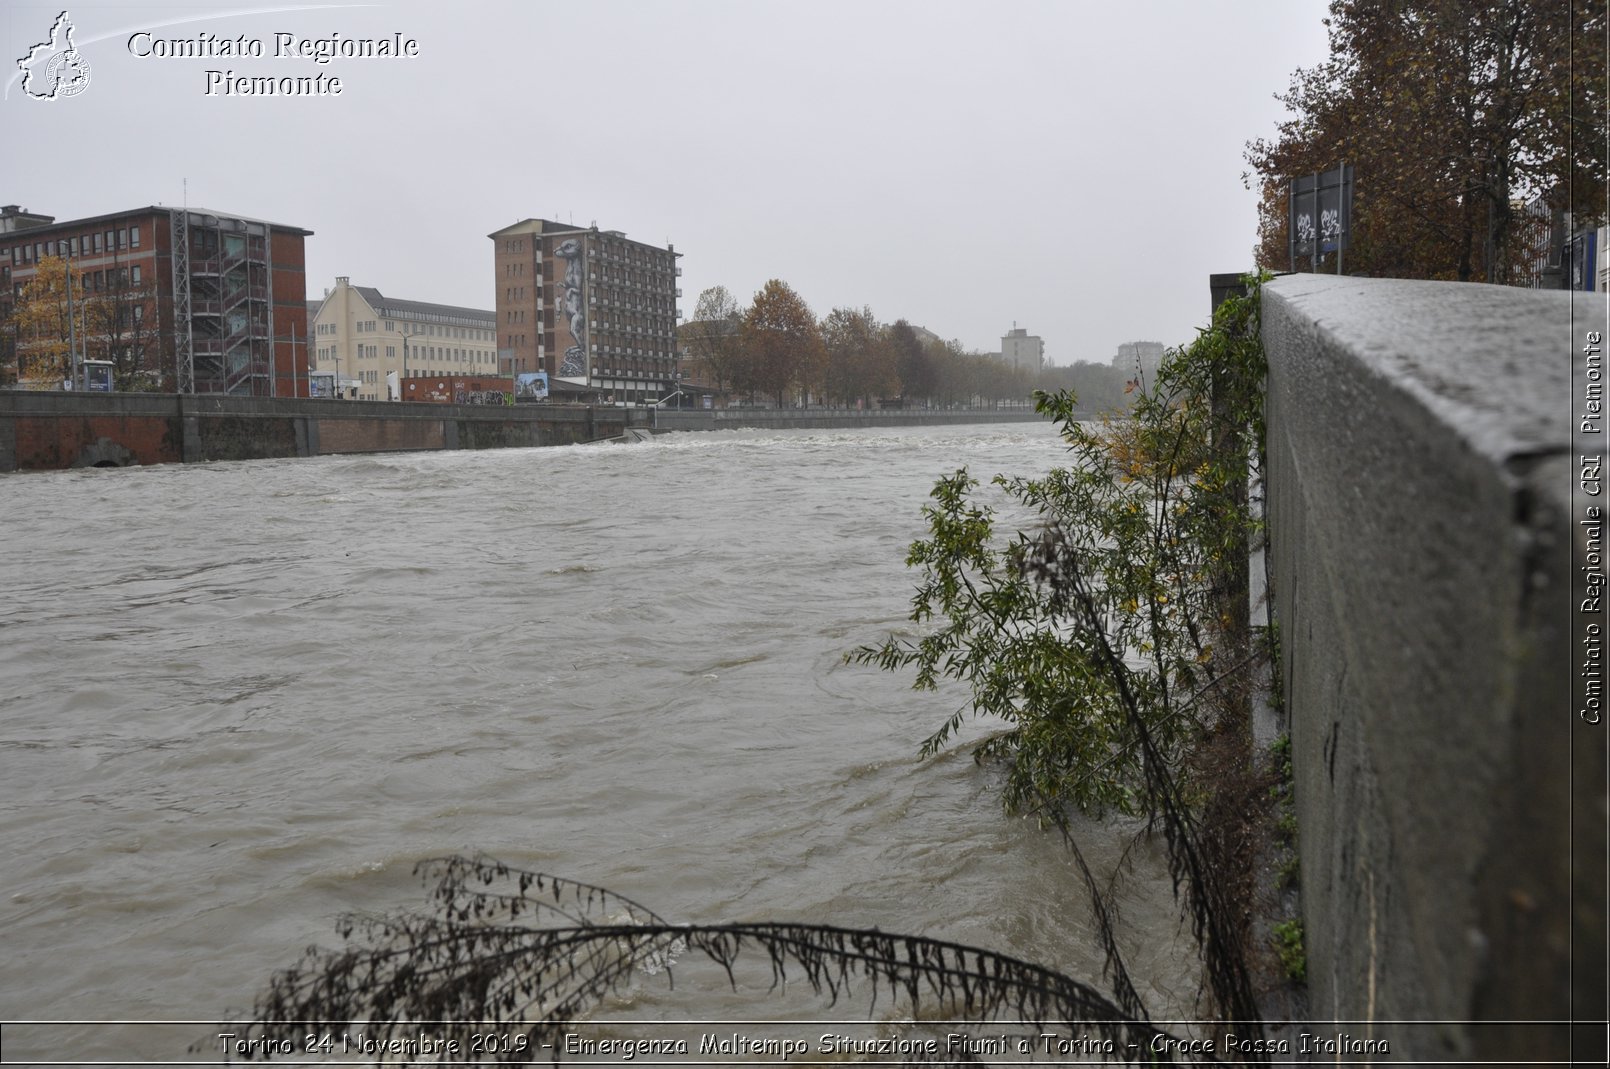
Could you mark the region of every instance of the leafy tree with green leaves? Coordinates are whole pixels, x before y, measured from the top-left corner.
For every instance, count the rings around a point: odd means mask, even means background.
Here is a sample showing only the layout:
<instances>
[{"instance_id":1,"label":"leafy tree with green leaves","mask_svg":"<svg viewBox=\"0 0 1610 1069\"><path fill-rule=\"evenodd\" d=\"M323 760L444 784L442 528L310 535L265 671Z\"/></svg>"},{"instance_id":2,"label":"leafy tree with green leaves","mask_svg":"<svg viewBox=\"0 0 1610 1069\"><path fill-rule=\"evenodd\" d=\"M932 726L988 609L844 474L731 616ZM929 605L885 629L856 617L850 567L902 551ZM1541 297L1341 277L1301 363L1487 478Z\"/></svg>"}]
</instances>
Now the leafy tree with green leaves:
<instances>
[{"instance_id":1,"label":"leafy tree with green leaves","mask_svg":"<svg viewBox=\"0 0 1610 1069\"><path fill-rule=\"evenodd\" d=\"M1171 354L1156 382L1136 397L1130 418L1080 423L1072 393L1037 394L1038 407L1059 424L1070 451L1070 463L1041 477L992 480L1013 509L1033 515L1033 529L1002 541L994 507L977 499L978 481L964 469L939 481L924 512L930 533L912 546L907 564L923 570L911 617L929 630L915 641L896 638L855 651L853 659L891 669L916 669L915 686L933 690L946 679L966 685L971 699L924 742L923 754L933 754L950 740L970 710L1002 720L1006 728L983 741L976 753L1009 762L1005 802L1011 809L1036 811L1061 803L1134 812L1146 809L1137 734L1115 673L1105 665L1105 648L1119 652L1125 679L1162 754L1175 761L1222 704L1222 688L1247 676L1247 658L1230 656L1224 600L1235 581L1226 571L1257 526L1241 492L1257 459L1248 443L1261 440L1261 355L1254 298L1230 303L1194 344ZM1090 610L1072 600L1062 580L1071 568L1083 576L1093 602Z\"/></svg>"}]
</instances>

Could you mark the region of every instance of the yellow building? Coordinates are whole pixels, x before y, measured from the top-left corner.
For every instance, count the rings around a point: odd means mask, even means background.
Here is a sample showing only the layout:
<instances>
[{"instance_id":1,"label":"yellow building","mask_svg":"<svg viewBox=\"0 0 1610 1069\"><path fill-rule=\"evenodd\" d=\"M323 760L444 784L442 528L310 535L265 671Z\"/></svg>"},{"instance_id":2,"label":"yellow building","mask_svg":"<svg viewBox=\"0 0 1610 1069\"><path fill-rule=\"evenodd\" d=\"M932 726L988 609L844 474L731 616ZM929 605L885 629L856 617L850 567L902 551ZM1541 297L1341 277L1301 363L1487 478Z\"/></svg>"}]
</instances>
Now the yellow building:
<instances>
[{"instance_id":1,"label":"yellow building","mask_svg":"<svg viewBox=\"0 0 1610 1069\"><path fill-rule=\"evenodd\" d=\"M373 287L353 286L347 276L339 276L335 288L327 291L311 324L315 371L332 373L338 382L355 381L359 400L395 400L400 398L402 378L449 375L484 376L497 373L496 317L493 311L390 298Z\"/></svg>"}]
</instances>

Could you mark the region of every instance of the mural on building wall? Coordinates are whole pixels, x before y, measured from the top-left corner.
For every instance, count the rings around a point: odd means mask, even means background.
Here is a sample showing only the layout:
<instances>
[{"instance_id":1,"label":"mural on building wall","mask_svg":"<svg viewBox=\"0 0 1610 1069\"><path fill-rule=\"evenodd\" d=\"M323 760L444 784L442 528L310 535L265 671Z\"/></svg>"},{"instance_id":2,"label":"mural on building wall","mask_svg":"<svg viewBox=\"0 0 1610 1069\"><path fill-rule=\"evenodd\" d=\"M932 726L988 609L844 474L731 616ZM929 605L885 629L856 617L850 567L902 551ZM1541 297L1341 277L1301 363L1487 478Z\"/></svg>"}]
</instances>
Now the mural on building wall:
<instances>
[{"instance_id":1,"label":"mural on building wall","mask_svg":"<svg viewBox=\"0 0 1610 1069\"><path fill-rule=\"evenodd\" d=\"M565 261L566 265L557 303L555 329L556 347L562 354L556 377L586 384L588 376L586 311L583 302L584 250L580 239L569 238L555 246L554 254Z\"/></svg>"}]
</instances>

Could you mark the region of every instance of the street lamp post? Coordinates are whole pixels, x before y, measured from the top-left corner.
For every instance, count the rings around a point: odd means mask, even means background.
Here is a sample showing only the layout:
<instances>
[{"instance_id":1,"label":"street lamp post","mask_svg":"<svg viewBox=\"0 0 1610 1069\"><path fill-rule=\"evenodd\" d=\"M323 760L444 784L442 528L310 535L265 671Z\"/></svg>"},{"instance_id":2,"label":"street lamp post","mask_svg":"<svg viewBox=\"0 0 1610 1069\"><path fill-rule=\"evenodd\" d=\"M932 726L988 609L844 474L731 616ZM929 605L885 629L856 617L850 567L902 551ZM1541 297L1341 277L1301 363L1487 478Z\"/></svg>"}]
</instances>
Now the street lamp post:
<instances>
[{"instance_id":1,"label":"street lamp post","mask_svg":"<svg viewBox=\"0 0 1610 1069\"><path fill-rule=\"evenodd\" d=\"M57 251L63 261L68 309L69 343L69 378L72 390L79 389L80 365L76 335L76 319L74 305L73 280L73 264L71 256L71 247L68 239L59 239Z\"/></svg>"}]
</instances>

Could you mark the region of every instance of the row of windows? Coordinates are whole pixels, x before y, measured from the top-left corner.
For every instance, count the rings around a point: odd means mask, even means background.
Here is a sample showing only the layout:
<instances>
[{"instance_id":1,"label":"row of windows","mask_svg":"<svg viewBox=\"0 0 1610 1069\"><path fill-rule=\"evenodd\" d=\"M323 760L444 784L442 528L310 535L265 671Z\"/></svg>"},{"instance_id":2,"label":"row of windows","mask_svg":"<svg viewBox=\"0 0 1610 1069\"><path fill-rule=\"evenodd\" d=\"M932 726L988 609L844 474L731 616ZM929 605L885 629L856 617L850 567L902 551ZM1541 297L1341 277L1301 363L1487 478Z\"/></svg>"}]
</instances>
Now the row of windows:
<instances>
[{"instance_id":1,"label":"row of windows","mask_svg":"<svg viewBox=\"0 0 1610 1069\"><path fill-rule=\"evenodd\" d=\"M433 323L399 323L389 318L383 321L383 331L390 333L400 333L411 336L451 337L459 339L489 342L493 340L492 331L458 326L440 325ZM381 328L381 323L376 321L359 321L353 326L356 333L377 333ZM329 327L329 333L335 333L336 328L332 323Z\"/></svg>"},{"instance_id":2,"label":"row of windows","mask_svg":"<svg viewBox=\"0 0 1610 1069\"><path fill-rule=\"evenodd\" d=\"M420 330L414 331L399 328L412 324L399 324L392 320L384 320L384 331L392 333L400 333L411 336L451 337L465 340L489 342L494 340L493 331L459 327L440 326L433 324L418 324ZM380 321L359 321L354 324L354 333L377 333L380 328ZM316 327L316 334L322 336L334 336L339 332L335 323L318 323Z\"/></svg>"},{"instance_id":3,"label":"row of windows","mask_svg":"<svg viewBox=\"0 0 1610 1069\"><path fill-rule=\"evenodd\" d=\"M141 264L130 267L84 273L79 278L80 292L87 293L102 292L122 287L143 285L143 274ZM13 297L20 299L27 283L23 282L16 282L13 287Z\"/></svg>"},{"instance_id":4,"label":"row of windows","mask_svg":"<svg viewBox=\"0 0 1610 1069\"><path fill-rule=\"evenodd\" d=\"M457 363L492 363L494 354L458 348L422 346L411 349L409 353L410 358L415 360ZM355 346L354 359L378 359L380 348L376 345L360 345ZM339 349L334 346L317 348L317 357L321 360L335 360L339 355ZM397 346L387 345L386 350L387 360L394 361L397 357Z\"/></svg>"},{"instance_id":5,"label":"row of windows","mask_svg":"<svg viewBox=\"0 0 1610 1069\"><path fill-rule=\"evenodd\" d=\"M466 316L418 311L398 314L395 318L409 321L406 325L408 332L423 326L428 333L446 335L449 330L472 330L477 328L485 319L472 319ZM388 319L386 329L389 331L399 329L397 324ZM379 313L384 317L390 314L387 308L379 308Z\"/></svg>"},{"instance_id":6,"label":"row of windows","mask_svg":"<svg viewBox=\"0 0 1610 1069\"><path fill-rule=\"evenodd\" d=\"M139 285L143 283L142 266L137 264L129 268L120 268L109 270L84 273L81 278L82 289L86 292L97 292L118 286Z\"/></svg>"},{"instance_id":7,"label":"row of windows","mask_svg":"<svg viewBox=\"0 0 1610 1069\"><path fill-rule=\"evenodd\" d=\"M77 235L15 246L10 249L10 258L13 266L36 262L48 255L64 256L93 255L130 248L139 248L141 244L140 226L136 225L128 228L113 229L86 235Z\"/></svg>"}]
</instances>

